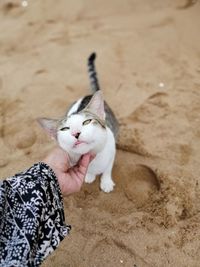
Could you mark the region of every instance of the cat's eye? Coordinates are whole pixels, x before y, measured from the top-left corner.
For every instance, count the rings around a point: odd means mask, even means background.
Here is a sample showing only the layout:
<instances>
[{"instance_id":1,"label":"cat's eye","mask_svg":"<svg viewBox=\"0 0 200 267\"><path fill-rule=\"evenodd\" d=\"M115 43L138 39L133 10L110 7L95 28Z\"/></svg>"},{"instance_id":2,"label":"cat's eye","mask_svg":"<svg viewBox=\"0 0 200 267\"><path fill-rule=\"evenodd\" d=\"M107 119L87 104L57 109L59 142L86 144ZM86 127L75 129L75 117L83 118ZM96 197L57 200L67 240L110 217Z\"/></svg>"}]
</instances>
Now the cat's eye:
<instances>
[{"instance_id":1,"label":"cat's eye","mask_svg":"<svg viewBox=\"0 0 200 267\"><path fill-rule=\"evenodd\" d=\"M88 119L84 121L83 124L84 125L88 125L92 120L93 119Z\"/></svg>"},{"instance_id":2,"label":"cat's eye","mask_svg":"<svg viewBox=\"0 0 200 267\"><path fill-rule=\"evenodd\" d=\"M59 130L61 131L65 131L70 129L70 127L64 127Z\"/></svg>"}]
</instances>

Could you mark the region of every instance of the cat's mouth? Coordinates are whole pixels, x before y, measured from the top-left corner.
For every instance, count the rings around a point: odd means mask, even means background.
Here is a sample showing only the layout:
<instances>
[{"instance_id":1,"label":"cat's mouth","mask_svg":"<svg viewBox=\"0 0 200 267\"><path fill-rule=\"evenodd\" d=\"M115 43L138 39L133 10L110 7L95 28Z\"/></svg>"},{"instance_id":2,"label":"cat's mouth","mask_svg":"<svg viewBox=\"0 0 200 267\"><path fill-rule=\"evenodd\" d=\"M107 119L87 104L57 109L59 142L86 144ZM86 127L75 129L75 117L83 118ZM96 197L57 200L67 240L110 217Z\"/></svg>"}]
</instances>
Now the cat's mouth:
<instances>
[{"instance_id":1,"label":"cat's mouth","mask_svg":"<svg viewBox=\"0 0 200 267\"><path fill-rule=\"evenodd\" d=\"M76 147L82 144L89 144L87 142L78 140L74 143L73 147Z\"/></svg>"}]
</instances>

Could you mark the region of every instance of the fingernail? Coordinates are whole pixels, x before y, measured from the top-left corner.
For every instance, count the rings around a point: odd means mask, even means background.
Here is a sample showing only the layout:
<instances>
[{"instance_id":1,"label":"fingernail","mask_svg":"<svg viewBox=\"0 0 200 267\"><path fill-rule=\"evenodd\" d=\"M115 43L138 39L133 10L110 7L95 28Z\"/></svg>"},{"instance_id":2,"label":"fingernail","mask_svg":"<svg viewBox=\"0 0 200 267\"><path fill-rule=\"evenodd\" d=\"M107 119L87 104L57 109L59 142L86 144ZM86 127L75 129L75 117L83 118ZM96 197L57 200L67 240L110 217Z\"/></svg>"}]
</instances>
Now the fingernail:
<instances>
[{"instance_id":1,"label":"fingernail","mask_svg":"<svg viewBox=\"0 0 200 267\"><path fill-rule=\"evenodd\" d=\"M97 156L95 154L90 154L90 159L92 160Z\"/></svg>"}]
</instances>

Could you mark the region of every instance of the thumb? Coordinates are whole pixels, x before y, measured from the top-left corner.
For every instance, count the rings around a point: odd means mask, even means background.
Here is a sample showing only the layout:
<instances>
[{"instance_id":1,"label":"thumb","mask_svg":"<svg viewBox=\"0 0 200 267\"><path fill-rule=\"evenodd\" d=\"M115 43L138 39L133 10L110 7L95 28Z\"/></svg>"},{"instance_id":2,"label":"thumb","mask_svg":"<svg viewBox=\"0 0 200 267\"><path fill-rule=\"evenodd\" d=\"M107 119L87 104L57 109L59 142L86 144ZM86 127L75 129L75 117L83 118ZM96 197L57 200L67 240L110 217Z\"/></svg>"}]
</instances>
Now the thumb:
<instances>
[{"instance_id":1,"label":"thumb","mask_svg":"<svg viewBox=\"0 0 200 267\"><path fill-rule=\"evenodd\" d=\"M79 161L78 164L79 168L79 172L84 175L86 174L88 167L89 164L93 158L91 154L88 153L88 154L83 155Z\"/></svg>"}]
</instances>

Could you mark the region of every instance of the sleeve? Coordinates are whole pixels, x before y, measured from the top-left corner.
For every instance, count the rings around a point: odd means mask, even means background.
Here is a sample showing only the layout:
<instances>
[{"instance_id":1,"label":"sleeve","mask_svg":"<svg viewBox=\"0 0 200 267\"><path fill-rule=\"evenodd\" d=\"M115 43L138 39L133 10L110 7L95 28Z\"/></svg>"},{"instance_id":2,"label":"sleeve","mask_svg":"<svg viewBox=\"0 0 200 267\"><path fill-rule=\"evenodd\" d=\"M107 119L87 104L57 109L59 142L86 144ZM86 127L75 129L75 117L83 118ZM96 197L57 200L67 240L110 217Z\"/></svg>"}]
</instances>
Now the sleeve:
<instances>
[{"instance_id":1,"label":"sleeve","mask_svg":"<svg viewBox=\"0 0 200 267\"><path fill-rule=\"evenodd\" d=\"M62 196L56 176L51 168L44 163L41 162L34 165L26 171L0 182L0 267L9 267L13 266L17 267L34 266L32 267L39 266L44 259L54 250L69 232L72 226L65 224L65 221Z\"/></svg>"}]
</instances>

